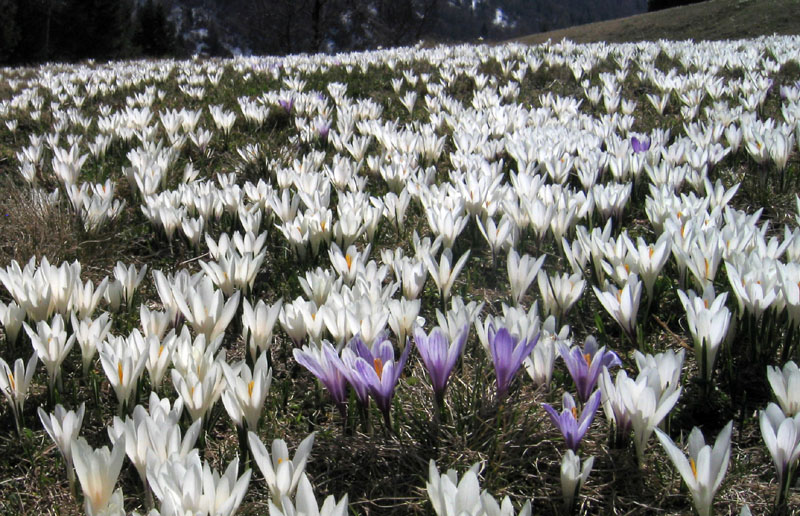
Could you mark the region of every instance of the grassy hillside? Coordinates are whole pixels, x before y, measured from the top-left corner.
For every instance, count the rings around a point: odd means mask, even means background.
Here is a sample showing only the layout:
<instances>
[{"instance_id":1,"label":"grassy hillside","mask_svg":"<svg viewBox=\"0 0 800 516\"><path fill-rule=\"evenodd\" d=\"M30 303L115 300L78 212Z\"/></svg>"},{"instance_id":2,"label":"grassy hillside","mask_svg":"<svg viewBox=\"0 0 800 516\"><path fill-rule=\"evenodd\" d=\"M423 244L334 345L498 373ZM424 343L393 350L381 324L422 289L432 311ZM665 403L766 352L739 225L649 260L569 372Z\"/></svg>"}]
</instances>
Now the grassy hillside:
<instances>
[{"instance_id":1,"label":"grassy hillside","mask_svg":"<svg viewBox=\"0 0 800 516\"><path fill-rule=\"evenodd\" d=\"M711 0L706 2L628 17L531 35L517 40L527 44L537 44L547 40L558 41L565 38L582 43L603 41L618 42L664 39L681 40L689 39L700 40L714 40L747 38L774 34L800 34L800 3L796 0Z\"/></svg>"}]
</instances>

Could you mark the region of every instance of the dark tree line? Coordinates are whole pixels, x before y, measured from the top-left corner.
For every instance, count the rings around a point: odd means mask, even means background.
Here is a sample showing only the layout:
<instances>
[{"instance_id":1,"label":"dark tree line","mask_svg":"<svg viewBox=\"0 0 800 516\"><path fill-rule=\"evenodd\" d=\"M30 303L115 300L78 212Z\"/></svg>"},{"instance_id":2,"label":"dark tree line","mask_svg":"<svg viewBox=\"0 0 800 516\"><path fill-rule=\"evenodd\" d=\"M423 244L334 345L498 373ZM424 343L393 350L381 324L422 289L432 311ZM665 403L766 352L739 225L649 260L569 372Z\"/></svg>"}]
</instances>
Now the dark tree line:
<instances>
[{"instance_id":1,"label":"dark tree line","mask_svg":"<svg viewBox=\"0 0 800 516\"><path fill-rule=\"evenodd\" d=\"M157 0L148 0L138 5L132 0L0 0L0 63L21 64L49 61L74 61L91 58L100 60L144 56L162 56L176 52L178 45L175 29L168 20L166 8Z\"/></svg>"},{"instance_id":2,"label":"dark tree line","mask_svg":"<svg viewBox=\"0 0 800 516\"><path fill-rule=\"evenodd\" d=\"M478 39L499 40L572 25L643 12L646 8L676 0L304 0L303 0L0 0L0 63L28 63L52 60L108 59L144 56L179 56L196 52L223 57L236 47L247 53L277 55L304 52L334 52L414 44L419 41L451 43ZM508 23L495 23L499 13Z\"/></svg>"},{"instance_id":3,"label":"dark tree line","mask_svg":"<svg viewBox=\"0 0 800 516\"><path fill-rule=\"evenodd\" d=\"M648 0L648 11L655 11L679 6L692 4L701 2L706 0Z\"/></svg>"},{"instance_id":4,"label":"dark tree line","mask_svg":"<svg viewBox=\"0 0 800 516\"><path fill-rule=\"evenodd\" d=\"M413 43L422 38L438 19L438 7L446 0L213 0L216 5L215 22L244 41L249 50L257 54L278 54L373 48L380 45L393 46ZM206 9L213 2L206 0Z\"/></svg>"}]
</instances>

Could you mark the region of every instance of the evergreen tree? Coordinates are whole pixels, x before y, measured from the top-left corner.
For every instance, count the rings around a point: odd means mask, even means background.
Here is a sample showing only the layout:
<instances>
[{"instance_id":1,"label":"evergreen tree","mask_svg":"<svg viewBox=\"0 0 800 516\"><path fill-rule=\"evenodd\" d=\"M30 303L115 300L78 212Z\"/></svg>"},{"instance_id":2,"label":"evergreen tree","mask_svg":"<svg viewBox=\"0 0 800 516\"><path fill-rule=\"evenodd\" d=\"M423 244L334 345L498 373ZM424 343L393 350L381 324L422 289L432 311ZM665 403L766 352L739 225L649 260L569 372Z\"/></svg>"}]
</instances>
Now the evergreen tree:
<instances>
[{"instance_id":1,"label":"evergreen tree","mask_svg":"<svg viewBox=\"0 0 800 516\"><path fill-rule=\"evenodd\" d=\"M0 12L4 13L0 20L0 63L5 63L9 61L14 50L21 37L16 17L17 11L17 0L0 0Z\"/></svg>"},{"instance_id":2,"label":"evergreen tree","mask_svg":"<svg viewBox=\"0 0 800 516\"><path fill-rule=\"evenodd\" d=\"M134 43L145 56L158 57L167 55L176 51L176 36L174 27L167 17L166 11L162 3L157 0L148 0L139 8L136 17L136 29L134 35Z\"/></svg>"}]
</instances>

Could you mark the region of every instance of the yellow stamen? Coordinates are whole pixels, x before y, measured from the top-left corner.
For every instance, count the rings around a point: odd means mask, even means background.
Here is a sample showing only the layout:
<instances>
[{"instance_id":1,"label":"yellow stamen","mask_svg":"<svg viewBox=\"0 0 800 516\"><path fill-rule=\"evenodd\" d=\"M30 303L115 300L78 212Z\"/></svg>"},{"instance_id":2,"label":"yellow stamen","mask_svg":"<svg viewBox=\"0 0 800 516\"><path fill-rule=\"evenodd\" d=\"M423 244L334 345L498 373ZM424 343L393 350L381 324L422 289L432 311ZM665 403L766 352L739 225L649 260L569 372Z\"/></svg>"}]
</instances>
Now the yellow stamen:
<instances>
[{"instance_id":1,"label":"yellow stamen","mask_svg":"<svg viewBox=\"0 0 800 516\"><path fill-rule=\"evenodd\" d=\"M704 305L707 310L709 306L709 303L707 299L704 299Z\"/></svg>"},{"instance_id":2,"label":"yellow stamen","mask_svg":"<svg viewBox=\"0 0 800 516\"><path fill-rule=\"evenodd\" d=\"M630 269L629 264L624 264L624 267L626 271L626 273L630 274Z\"/></svg>"},{"instance_id":3,"label":"yellow stamen","mask_svg":"<svg viewBox=\"0 0 800 516\"><path fill-rule=\"evenodd\" d=\"M351 268L352 264L352 258L348 253L345 257L346 262L348 267L348 271Z\"/></svg>"},{"instance_id":4,"label":"yellow stamen","mask_svg":"<svg viewBox=\"0 0 800 516\"><path fill-rule=\"evenodd\" d=\"M278 458L278 465L280 465L284 460L283 458Z\"/></svg>"},{"instance_id":5,"label":"yellow stamen","mask_svg":"<svg viewBox=\"0 0 800 516\"><path fill-rule=\"evenodd\" d=\"M160 347L158 356L160 357L164 349L164 347L162 344Z\"/></svg>"},{"instance_id":6,"label":"yellow stamen","mask_svg":"<svg viewBox=\"0 0 800 516\"><path fill-rule=\"evenodd\" d=\"M654 249L651 247L649 247L649 257L652 258L654 253Z\"/></svg>"},{"instance_id":7,"label":"yellow stamen","mask_svg":"<svg viewBox=\"0 0 800 516\"><path fill-rule=\"evenodd\" d=\"M588 366L591 366L592 356L588 353L584 354L583 353L583 358L584 358Z\"/></svg>"},{"instance_id":8,"label":"yellow stamen","mask_svg":"<svg viewBox=\"0 0 800 516\"><path fill-rule=\"evenodd\" d=\"M9 372L8 373L8 377L12 391L16 391L15 382L13 373Z\"/></svg>"},{"instance_id":9,"label":"yellow stamen","mask_svg":"<svg viewBox=\"0 0 800 516\"><path fill-rule=\"evenodd\" d=\"M693 458L689 458L691 459L689 460L692 471L693 474L696 479L697 477L697 471L695 462Z\"/></svg>"},{"instance_id":10,"label":"yellow stamen","mask_svg":"<svg viewBox=\"0 0 800 516\"><path fill-rule=\"evenodd\" d=\"M380 379L382 375L383 365L381 358L377 357L376 356L373 363L375 371L379 379Z\"/></svg>"},{"instance_id":11,"label":"yellow stamen","mask_svg":"<svg viewBox=\"0 0 800 516\"><path fill-rule=\"evenodd\" d=\"M121 362L118 362L118 371L119 381L121 385L123 382L123 370Z\"/></svg>"},{"instance_id":12,"label":"yellow stamen","mask_svg":"<svg viewBox=\"0 0 800 516\"><path fill-rule=\"evenodd\" d=\"M573 418L577 420L578 419L577 408L572 406L571 413L573 417Z\"/></svg>"},{"instance_id":13,"label":"yellow stamen","mask_svg":"<svg viewBox=\"0 0 800 516\"><path fill-rule=\"evenodd\" d=\"M254 385L254 380L251 380L248 384L248 393L251 398L252 396Z\"/></svg>"},{"instance_id":14,"label":"yellow stamen","mask_svg":"<svg viewBox=\"0 0 800 516\"><path fill-rule=\"evenodd\" d=\"M704 258L705 270L705 278L708 279L709 277L709 263L707 258Z\"/></svg>"}]
</instances>

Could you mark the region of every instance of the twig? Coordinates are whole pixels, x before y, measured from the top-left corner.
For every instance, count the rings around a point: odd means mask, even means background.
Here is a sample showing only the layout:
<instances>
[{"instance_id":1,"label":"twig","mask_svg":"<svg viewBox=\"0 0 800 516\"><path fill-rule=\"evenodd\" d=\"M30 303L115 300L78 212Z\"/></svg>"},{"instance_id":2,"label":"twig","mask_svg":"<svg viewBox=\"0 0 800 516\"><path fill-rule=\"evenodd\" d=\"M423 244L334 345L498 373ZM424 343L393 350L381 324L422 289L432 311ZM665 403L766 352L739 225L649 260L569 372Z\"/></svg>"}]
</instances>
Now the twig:
<instances>
[{"instance_id":1,"label":"twig","mask_svg":"<svg viewBox=\"0 0 800 516\"><path fill-rule=\"evenodd\" d=\"M209 252L207 252L203 254L189 259L182 262L177 265L181 266L185 265L187 264L201 259L207 256L209 256Z\"/></svg>"},{"instance_id":2,"label":"twig","mask_svg":"<svg viewBox=\"0 0 800 516\"><path fill-rule=\"evenodd\" d=\"M652 315L653 319L667 332L668 332L671 337L676 340L679 345L685 348L690 350L694 350L694 348L688 345L684 339L675 333L656 315Z\"/></svg>"}]
</instances>

